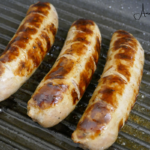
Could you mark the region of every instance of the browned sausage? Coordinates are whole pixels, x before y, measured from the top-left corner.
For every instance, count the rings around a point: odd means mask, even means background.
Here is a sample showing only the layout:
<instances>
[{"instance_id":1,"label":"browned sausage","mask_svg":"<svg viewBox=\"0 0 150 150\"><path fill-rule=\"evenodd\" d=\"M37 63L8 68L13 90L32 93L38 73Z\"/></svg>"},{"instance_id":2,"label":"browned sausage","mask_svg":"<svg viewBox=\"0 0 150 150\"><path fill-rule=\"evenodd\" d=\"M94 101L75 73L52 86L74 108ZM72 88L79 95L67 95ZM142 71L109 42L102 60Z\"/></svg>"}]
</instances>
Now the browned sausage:
<instances>
[{"instance_id":1,"label":"browned sausage","mask_svg":"<svg viewBox=\"0 0 150 150\"><path fill-rule=\"evenodd\" d=\"M53 45L58 26L58 18L57 13L54 7L54 6L49 3L38 2L38 3L31 5L26 15L26 16L21 23L16 33L11 40L0 58L0 92L0 101L1 101L7 98L12 94L18 90L21 86L35 71L42 61L47 52L51 47Z\"/></svg>"},{"instance_id":2,"label":"browned sausage","mask_svg":"<svg viewBox=\"0 0 150 150\"><path fill-rule=\"evenodd\" d=\"M29 100L28 105L28 114L33 120L38 122L41 125L45 127L50 127L60 122L74 109L76 105L83 95L87 87L96 68L98 61L100 50L101 36L99 30L97 26L93 21L84 19L80 19L73 23L68 33L68 35L64 45L59 56L56 61L53 67L50 71L44 78L37 88L31 99Z\"/></svg>"},{"instance_id":3,"label":"browned sausage","mask_svg":"<svg viewBox=\"0 0 150 150\"><path fill-rule=\"evenodd\" d=\"M103 72L100 80L97 87L94 92L84 113L77 126L77 129L73 132L72 136L73 142L80 143L83 148L87 148L91 150L102 150L107 148L112 145L115 141L118 135L119 130L124 124L127 119L132 108L134 104L139 90L139 86L142 78L144 59L144 51L141 46L139 42L129 33L122 30L117 30L113 35L111 41L110 46L107 57L107 61Z\"/></svg>"}]
</instances>

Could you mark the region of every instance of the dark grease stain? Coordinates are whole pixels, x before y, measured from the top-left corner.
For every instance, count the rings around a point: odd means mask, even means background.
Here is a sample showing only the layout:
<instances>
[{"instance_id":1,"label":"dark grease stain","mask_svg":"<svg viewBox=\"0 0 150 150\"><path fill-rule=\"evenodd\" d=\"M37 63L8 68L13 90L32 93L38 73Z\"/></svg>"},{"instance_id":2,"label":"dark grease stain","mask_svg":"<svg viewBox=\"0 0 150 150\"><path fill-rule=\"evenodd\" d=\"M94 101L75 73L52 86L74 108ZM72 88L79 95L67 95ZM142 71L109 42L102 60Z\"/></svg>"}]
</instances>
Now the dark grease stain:
<instances>
[{"instance_id":1,"label":"dark grease stain","mask_svg":"<svg viewBox=\"0 0 150 150\"><path fill-rule=\"evenodd\" d=\"M48 15L50 8L51 10L49 3L45 2L39 2L37 3L32 5L29 9L27 13L28 16L29 14L35 12L36 13L40 13L46 16Z\"/></svg>"},{"instance_id":2,"label":"dark grease stain","mask_svg":"<svg viewBox=\"0 0 150 150\"><path fill-rule=\"evenodd\" d=\"M16 59L19 55L20 54L19 49L19 48L14 46L10 46L8 50L5 50L0 59L0 61L4 63L8 62L12 62L11 61Z\"/></svg>"},{"instance_id":3,"label":"dark grease stain","mask_svg":"<svg viewBox=\"0 0 150 150\"><path fill-rule=\"evenodd\" d=\"M118 104L117 97L115 96L119 95L117 94L122 95L123 92L125 87L126 82L120 77L116 75L111 75L107 76L101 79L103 85L99 91L100 95L101 93L100 99L104 101L109 104L110 104L115 108L117 108Z\"/></svg>"},{"instance_id":4,"label":"dark grease stain","mask_svg":"<svg viewBox=\"0 0 150 150\"><path fill-rule=\"evenodd\" d=\"M89 29L90 26L94 26L94 22L91 20L84 19L80 19L78 20L71 25L74 26L75 26L77 30L81 30L82 31L87 33L85 34L93 34L93 31Z\"/></svg>"},{"instance_id":5,"label":"dark grease stain","mask_svg":"<svg viewBox=\"0 0 150 150\"><path fill-rule=\"evenodd\" d=\"M78 102L79 98L78 100L78 95L75 89L73 89L71 93L73 100L73 105L74 105Z\"/></svg>"},{"instance_id":6,"label":"dark grease stain","mask_svg":"<svg viewBox=\"0 0 150 150\"><path fill-rule=\"evenodd\" d=\"M40 108L45 109L49 108L51 105L55 105L59 103L59 102L63 100L63 93L68 89L68 85L60 84L55 85L51 82L49 83L48 83L40 88L36 94L34 96L33 94L33 99L35 100L37 104Z\"/></svg>"},{"instance_id":7,"label":"dark grease stain","mask_svg":"<svg viewBox=\"0 0 150 150\"><path fill-rule=\"evenodd\" d=\"M50 72L46 75L45 80L50 79L63 79L69 72L70 74L70 72L74 66L74 61L70 59L63 57L62 56L59 60L59 61L56 67L52 68Z\"/></svg>"},{"instance_id":8,"label":"dark grease stain","mask_svg":"<svg viewBox=\"0 0 150 150\"><path fill-rule=\"evenodd\" d=\"M108 124L110 122L111 118L111 113L113 110L109 107L104 102L100 101L98 102L97 102L92 105L86 110L84 114L85 114L83 119L82 121L78 123L77 127L78 129L83 131L84 132L90 132L93 134L90 137L90 138L95 139L105 127L107 123ZM85 138L81 136L79 137L77 138Z\"/></svg>"}]
</instances>

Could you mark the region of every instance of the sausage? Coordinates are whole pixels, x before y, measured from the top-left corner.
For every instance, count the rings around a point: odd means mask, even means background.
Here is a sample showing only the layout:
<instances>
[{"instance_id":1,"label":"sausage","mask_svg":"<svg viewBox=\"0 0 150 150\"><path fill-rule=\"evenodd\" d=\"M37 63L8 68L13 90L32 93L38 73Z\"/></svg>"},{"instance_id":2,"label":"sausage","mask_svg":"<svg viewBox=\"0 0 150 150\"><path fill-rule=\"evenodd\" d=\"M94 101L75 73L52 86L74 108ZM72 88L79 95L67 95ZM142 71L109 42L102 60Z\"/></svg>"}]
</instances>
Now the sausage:
<instances>
[{"instance_id":1,"label":"sausage","mask_svg":"<svg viewBox=\"0 0 150 150\"><path fill-rule=\"evenodd\" d=\"M54 39L57 31L58 25L58 16L54 6L49 3L38 2L38 3L31 5L28 11L27 12L26 16L21 23L15 34L11 40L8 44L5 50L1 56L0 57L0 101L4 100L17 91L21 86L35 71L42 61L44 57L53 44L54 43Z\"/></svg>"},{"instance_id":2,"label":"sausage","mask_svg":"<svg viewBox=\"0 0 150 150\"><path fill-rule=\"evenodd\" d=\"M139 42L129 33L122 30L117 30L113 35L111 41L109 50L107 55L107 59L105 67L101 77L95 90L83 115L79 121L76 129L72 135L72 140L76 143L80 143L81 147L86 148L92 150L102 150L107 148L112 145L115 141L118 135L119 130L124 124L127 119L132 108L134 104L138 93L143 71L144 57L144 51L141 46Z\"/></svg>"},{"instance_id":3,"label":"sausage","mask_svg":"<svg viewBox=\"0 0 150 150\"><path fill-rule=\"evenodd\" d=\"M76 105L83 95L87 87L96 68L96 65L98 62L100 50L101 38L100 32L96 24L92 20L80 19L72 24L68 32L67 38L61 51L55 63L52 68L44 78L39 85L29 101L27 106L28 114L34 121L38 122L41 126L46 127L51 127L57 124L61 121L74 109Z\"/></svg>"}]
</instances>

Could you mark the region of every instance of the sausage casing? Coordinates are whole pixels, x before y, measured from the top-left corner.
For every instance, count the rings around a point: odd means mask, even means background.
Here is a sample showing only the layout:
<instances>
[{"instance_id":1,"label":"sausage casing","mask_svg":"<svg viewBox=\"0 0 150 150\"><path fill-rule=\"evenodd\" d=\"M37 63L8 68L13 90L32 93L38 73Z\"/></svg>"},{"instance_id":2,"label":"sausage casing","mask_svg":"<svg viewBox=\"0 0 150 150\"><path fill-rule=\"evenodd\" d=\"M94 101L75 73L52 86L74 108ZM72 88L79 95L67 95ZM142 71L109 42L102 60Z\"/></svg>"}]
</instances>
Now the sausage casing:
<instances>
[{"instance_id":1,"label":"sausage casing","mask_svg":"<svg viewBox=\"0 0 150 150\"><path fill-rule=\"evenodd\" d=\"M50 127L58 123L64 119L75 107L77 103L83 95L87 87L96 68L98 61L100 50L101 36L99 30L97 26L93 21L84 19L80 19L73 23L68 33L67 38L61 51L61 52L52 68L48 74L44 78L37 88L35 92L32 96L28 103L28 114L33 120L37 122L44 127Z\"/></svg>"},{"instance_id":2,"label":"sausage casing","mask_svg":"<svg viewBox=\"0 0 150 150\"><path fill-rule=\"evenodd\" d=\"M143 71L144 57L144 51L138 41L132 35L127 32L122 30L117 30L113 35L111 41L110 46L107 57L107 61L104 70L100 79L98 85L95 90L84 113L79 122L75 131L73 132L72 136L73 142L80 143L83 148L87 148L93 150L101 150L107 148L114 143L118 135L119 130L124 124L127 119L132 108L134 104L138 93Z\"/></svg>"},{"instance_id":3,"label":"sausage casing","mask_svg":"<svg viewBox=\"0 0 150 150\"><path fill-rule=\"evenodd\" d=\"M31 5L28 11L27 12L26 16L21 23L18 29L6 48L3 54L1 55L0 60L0 83L1 81L0 88L0 101L1 101L7 98L19 89L24 82L33 74L42 61L47 52L51 47L53 45L58 26L58 16L54 6L49 3L38 2L38 3Z\"/></svg>"}]
</instances>

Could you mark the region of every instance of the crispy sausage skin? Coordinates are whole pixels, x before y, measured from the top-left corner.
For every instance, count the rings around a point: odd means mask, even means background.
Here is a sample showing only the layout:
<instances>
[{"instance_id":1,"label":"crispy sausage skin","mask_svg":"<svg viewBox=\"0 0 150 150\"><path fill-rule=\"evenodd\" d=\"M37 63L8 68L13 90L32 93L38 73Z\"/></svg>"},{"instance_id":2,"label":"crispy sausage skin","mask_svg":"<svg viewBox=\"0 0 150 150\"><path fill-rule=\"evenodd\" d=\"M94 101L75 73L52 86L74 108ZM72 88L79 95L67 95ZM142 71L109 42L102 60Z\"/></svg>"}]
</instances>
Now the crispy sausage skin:
<instances>
[{"instance_id":1,"label":"crispy sausage skin","mask_svg":"<svg viewBox=\"0 0 150 150\"><path fill-rule=\"evenodd\" d=\"M9 43L4 52L0 57L0 83L1 81L0 88L0 101L1 101L7 98L19 89L24 82L33 74L42 61L47 52L51 47L53 45L58 26L58 16L54 6L49 3L38 2L38 3L31 5L28 11L26 16L21 23L17 31Z\"/></svg>"},{"instance_id":2,"label":"crispy sausage skin","mask_svg":"<svg viewBox=\"0 0 150 150\"><path fill-rule=\"evenodd\" d=\"M107 57L107 61L104 70L100 79L98 85L95 90L84 113L79 122L75 131L73 132L72 136L73 142L80 143L81 147L86 148L92 150L102 150L107 148L112 145L115 141L118 135L119 130L124 124L127 119L132 108L134 104L138 93L143 71L144 57L144 51L141 46L139 42L129 33L122 30L117 30L113 35L111 41L110 46Z\"/></svg>"},{"instance_id":3,"label":"crispy sausage skin","mask_svg":"<svg viewBox=\"0 0 150 150\"><path fill-rule=\"evenodd\" d=\"M60 54L57 59L54 65L47 75L46 75L37 88L31 99L29 100L27 110L28 108L28 114L33 120L37 122L44 127L49 127L53 126L57 124L61 121L74 109L76 105L83 95L87 87L96 68L96 64L98 63L101 41L101 37L100 32L97 26L93 21L84 19L79 19L73 23L68 33L67 38L62 49Z\"/></svg>"}]
</instances>

